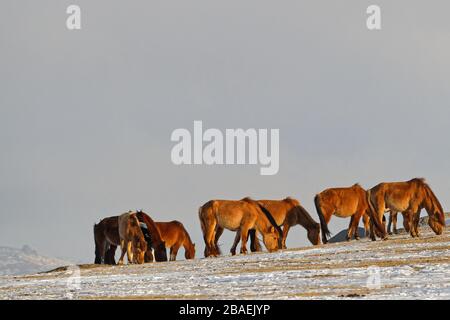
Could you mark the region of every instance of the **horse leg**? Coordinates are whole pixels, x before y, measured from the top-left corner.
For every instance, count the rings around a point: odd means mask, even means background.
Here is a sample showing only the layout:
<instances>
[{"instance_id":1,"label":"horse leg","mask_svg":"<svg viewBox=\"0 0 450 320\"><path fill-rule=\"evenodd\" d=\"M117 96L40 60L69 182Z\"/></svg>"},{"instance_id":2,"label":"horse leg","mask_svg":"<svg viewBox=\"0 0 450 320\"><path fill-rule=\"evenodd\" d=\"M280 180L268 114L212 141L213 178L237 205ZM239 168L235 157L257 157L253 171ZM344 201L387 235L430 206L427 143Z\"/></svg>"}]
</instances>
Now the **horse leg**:
<instances>
[{"instance_id":1,"label":"horse leg","mask_svg":"<svg viewBox=\"0 0 450 320\"><path fill-rule=\"evenodd\" d=\"M370 233L370 217L367 212L366 214L363 215L363 220L365 232L365 237L369 237Z\"/></svg>"},{"instance_id":2,"label":"horse leg","mask_svg":"<svg viewBox=\"0 0 450 320\"><path fill-rule=\"evenodd\" d=\"M241 237L241 233L239 229L238 231L237 229L234 241L232 246L230 250L230 252L233 256L236 255L236 248L239 242Z\"/></svg>"},{"instance_id":3,"label":"horse leg","mask_svg":"<svg viewBox=\"0 0 450 320\"><path fill-rule=\"evenodd\" d=\"M416 237L416 234L414 226L414 213L411 211L409 210L404 212L404 218L406 215L407 219L404 220L404 225L407 224L408 226L411 237ZM406 230L406 227L405 228Z\"/></svg>"},{"instance_id":4,"label":"horse leg","mask_svg":"<svg viewBox=\"0 0 450 320\"><path fill-rule=\"evenodd\" d=\"M223 234L224 228L223 228L218 225L216 227L215 234L214 247L216 251L217 255L220 255L220 251L218 243L220 236Z\"/></svg>"},{"instance_id":5,"label":"horse leg","mask_svg":"<svg viewBox=\"0 0 450 320\"><path fill-rule=\"evenodd\" d=\"M370 220L370 237L372 241L376 241L376 238L374 230L375 228L374 223L372 217Z\"/></svg>"},{"instance_id":6,"label":"horse leg","mask_svg":"<svg viewBox=\"0 0 450 320\"><path fill-rule=\"evenodd\" d=\"M132 242L133 241L128 241L126 246L127 252L128 265L129 264L133 264L134 263L133 259Z\"/></svg>"},{"instance_id":7,"label":"horse leg","mask_svg":"<svg viewBox=\"0 0 450 320\"><path fill-rule=\"evenodd\" d=\"M207 230L206 231L205 240L207 248L208 249L204 251L208 251L208 256L217 256L218 253L215 246L215 230L217 222L213 220L206 223Z\"/></svg>"},{"instance_id":8,"label":"horse leg","mask_svg":"<svg viewBox=\"0 0 450 320\"><path fill-rule=\"evenodd\" d=\"M350 221L349 226L347 231L346 240L349 241L352 239L354 231L353 233L353 231L354 219L355 221L354 216L356 215L352 215Z\"/></svg>"},{"instance_id":9,"label":"horse leg","mask_svg":"<svg viewBox=\"0 0 450 320\"><path fill-rule=\"evenodd\" d=\"M109 248L106 252L105 259L105 263L111 265L115 265L115 254L117 246L110 243Z\"/></svg>"},{"instance_id":10,"label":"horse leg","mask_svg":"<svg viewBox=\"0 0 450 320\"><path fill-rule=\"evenodd\" d=\"M387 227L387 231L389 235L392 235L391 227L393 220L393 216L394 214L392 210L391 210L389 215L389 219Z\"/></svg>"},{"instance_id":11,"label":"horse leg","mask_svg":"<svg viewBox=\"0 0 450 320\"><path fill-rule=\"evenodd\" d=\"M261 246L258 238L257 237L257 233L256 229L251 229L250 231L249 229L250 244L250 248L251 252L257 252L261 251Z\"/></svg>"},{"instance_id":12,"label":"horse leg","mask_svg":"<svg viewBox=\"0 0 450 320\"><path fill-rule=\"evenodd\" d=\"M282 235L282 239L281 243L282 245L282 249L287 249L286 245L286 241L287 237L290 227L289 223L285 222L283 225Z\"/></svg>"},{"instance_id":13,"label":"horse leg","mask_svg":"<svg viewBox=\"0 0 450 320\"><path fill-rule=\"evenodd\" d=\"M120 241L121 251L121 255L119 259L118 264L121 265L123 264L123 262L126 250L125 244L125 240L121 239Z\"/></svg>"},{"instance_id":14,"label":"horse leg","mask_svg":"<svg viewBox=\"0 0 450 320\"><path fill-rule=\"evenodd\" d=\"M394 234L398 234L397 226L397 222L398 212L394 211L395 212L391 212L392 218L392 222L393 232Z\"/></svg>"},{"instance_id":15,"label":"horse leg","mask_svg":"<svg viewBox=\"0 0 450 320\"><path fill-rule=\"evenodd\" d=\"M414 225L416 237L420 237L419 228L420 214L421 210L419 209L414 215Z\"/></svg>"},{"instance_id":16,"label":"horse leg","mask_svg":"<svg viewBox=\"0 0 450 320\"><path fill-rule=\"evenodd\" d=\"M180 246L178 243L174 244L170 249L170 261L176 261L176 257Z\"/></svg>"},{"instance_id":17,"label":"horse leg","mask_svg":"<svg viewBox=\"0 0 450 320\"><path fill-rule=\"evenodd\" d=\"M241 246L240 253L242 254L246 254L247 252L246 244L248 239L248 233L249 229L248 226L241 225L240 231L241 239Z\"/></svg>"},{"instance_id":18,"label":"horse leg","mask_svg":"<svg viewBox=\"0 0 450 320\"><path fill-rule=\"evenodd\" d=\"M403 226L406 232L409 233L410 233L410 218L408 214L404 212L402 212L403 220Z\"/></svg>"}]
</instances>

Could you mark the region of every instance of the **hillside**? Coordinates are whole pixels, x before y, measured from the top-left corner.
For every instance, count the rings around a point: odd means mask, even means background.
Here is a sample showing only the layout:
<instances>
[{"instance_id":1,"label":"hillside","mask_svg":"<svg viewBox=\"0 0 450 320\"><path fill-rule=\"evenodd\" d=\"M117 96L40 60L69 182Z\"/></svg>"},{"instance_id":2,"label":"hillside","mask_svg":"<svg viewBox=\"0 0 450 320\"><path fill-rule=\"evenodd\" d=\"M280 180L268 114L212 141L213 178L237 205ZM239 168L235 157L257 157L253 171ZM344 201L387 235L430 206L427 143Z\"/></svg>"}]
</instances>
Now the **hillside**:
<instances>
[{"instance_id":1,"label":"hillside","mask_svg":"<svg viewBox=\"0 0 450 320\"><path fill-rule=\"evenodd\" d=\"M89 265L81 266L81 278L69 278L70 273L64 268L42 274L16 277L6 276L0 277L0 299L32 298L45 299L60 299L64 298L95 299L125 298L144 299L316 299L345 298L396 299L450 299L450 228L446 228L444 235L435 236L428 227L421 227L421 238L414 239L404 234L393 236L388 240L373 242L367 239L323 245L284 250L276 253L262 253L183 261L127 266L101 267Z\"/></svg>"},{"instance_id":2,"label":"hillside","mask_svg":"<svg viewBox=\"0 0 450 320\"><path fill-rule=\"evenodd\" d=\"M13 275L30 274L45 271L69 262L59 259L51 258L39 255L36 251L25 245L21 249L1 246L0 249L0 275Z\"/></svg>"}]
</instances>

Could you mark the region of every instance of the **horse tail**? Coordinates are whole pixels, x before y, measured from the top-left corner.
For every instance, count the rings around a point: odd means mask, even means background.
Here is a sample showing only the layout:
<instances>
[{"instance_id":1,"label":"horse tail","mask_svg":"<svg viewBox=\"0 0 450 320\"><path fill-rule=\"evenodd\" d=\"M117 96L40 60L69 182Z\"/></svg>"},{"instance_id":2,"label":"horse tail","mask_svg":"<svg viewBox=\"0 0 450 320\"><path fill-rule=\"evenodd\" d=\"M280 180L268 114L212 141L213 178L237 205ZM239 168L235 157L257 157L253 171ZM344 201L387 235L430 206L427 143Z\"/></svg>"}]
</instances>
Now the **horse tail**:
<instances>
[{"instance_id":1,"label":"horse tail","mask_svg":"<svg viewBox=\"0 0 450 320\"><path fill-rule=\"evenodd\" d=\"M100 245L97 240L97 234L100 230L99 231L99 226L98 224L94 224L93 230L94 232L95 251L95 257L94 264L100 264L102 263L102 259L100 250L99 245Z\"/></svg>"},{"instance_id":2,"label":"horse tail","mask_svg":"<svg viewBox=\"0 0 450 320\"><path fill-rule=\"evenodd\" d=\"M206 227L204 221L202 217L202 214L203 208L206 204L204 206L200 206L198 210L198 214L200 222L202 232L205 243L205 244L207 243L206 234Z\"/></svg>"},{"instance_id":3,"label":"horse tail","mask_svg":"<svg viewBox=\"0 0 450 320\"><path fill-rule=\"evenodd\" d=\"M377 211L371 199L371 189L370 189L366 191L367 197L367 199L369 207L369 214L371 221L372 219L374 223L380 234L384 236L386 231L385 228L379 220L376 213L377 213Z\"/></svg>"},{"instance_id":4,"label":"horse tail","mask_svg":"<svg viewBox=\"0 0 450 320\"><path fill-rule=\"evenodd\" d=\"M321 208L319 194L317 194L314 198L315 207L319 217L321 229L323 236L325 239L330 236L331 236L331 232L329 230L326 222Z\"/></svg>"}]
</instances>

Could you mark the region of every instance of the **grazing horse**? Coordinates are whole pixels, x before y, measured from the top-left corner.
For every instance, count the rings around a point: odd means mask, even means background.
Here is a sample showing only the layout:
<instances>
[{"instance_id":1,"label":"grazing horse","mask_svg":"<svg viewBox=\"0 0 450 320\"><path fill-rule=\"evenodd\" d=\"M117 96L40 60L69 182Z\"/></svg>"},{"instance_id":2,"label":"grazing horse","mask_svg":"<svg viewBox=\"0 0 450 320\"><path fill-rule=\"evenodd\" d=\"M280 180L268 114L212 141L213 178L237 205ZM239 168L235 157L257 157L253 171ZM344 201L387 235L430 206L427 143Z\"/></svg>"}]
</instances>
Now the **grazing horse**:
<instances>
[{"instance_id":1,"label":"grazing horse","mask_svg":"<svg viewBox=\"0 0 450 320\"><path fill-rule=\"evenodd\" d=\"M342 188L330 188L323 191L316 195L314 199L315 205L320 221L322 233L322 242L327 244L327 236L330 236L330 232L327 226L333 214L334 215L342 218L351 217L351 219L347 233L347 240L351 240L354 235L355 239L360 239L357 230L360 219L366 214L369 214L370 210L366 191L358 184L352 185L354 186Z\"/></svg>"},{"instance_id":2,"label":"grazing horse","mask_svg":"<svg viewBox=\"0 0 450 320\"><path fill-rule=\"evenodd\" d=\"M177 221L172 221L170 222L156 222L157 227L165 244L166 248L170 248L170 261L175 261L176 259L177 253L180 247L183 246L185 251L185 259L194 259L195 255L195 245L192 241L188 233L181 222Z\"/></svg>"},{"instance_id":3,"label":"grazing horse","mask_svg":"<svg viewBox=\"0 0 450 320\"><path fill-rule=\"evenodd\" d=\"M116 249L120 244L120 239L118 229L118 216L113 216L102 219L99 223L94 225L95 256L94 264L100 264L102 263L115 265L115 260L114 258Z\"/></svg>"},{"instance_id":4,"label":"grazing horse","mask_svg":"<svg viewBox=\"0 0 450 320\"><path fill-rule=\"evenodd\" d=\"M280 237L279 228L276 224L270 221L274 219L267 210L255 201L249 198L235 201L231 200L210 200L199 208L199 217L205 244L205 257L212 256L218 256L220 252L216 242L218 240L217 233L221 234L225 228L232 231L237 231L235 241L241 239L241 248L240 252L244 254L247 253L246 245L248 238L248 233L250 229L255 229L262 234L264 243L268 251L271 252L278 250Z\"/></svg>"},{"instance_id":5,"label":"grazing horse","mask_svg":"<svg viewBox=\"0 0 450 320\"><path fill-rule=\"evenodd\" d=\"M121 251L121 255L118 264L123 264L124 256L127 252L128 264L132 263L136 263L140 264L144 263L144 257L147 250L147 243L141 230L139 222L134 212L128 212L124 213L118 217L118 226L120 241Z\"/></svg>"},{"instance_id":6,"label":"grazing horse","mask_svg":"<svg viewBox=\"0 0 450 320\"><path fill-rule=\"evenodd\" d=\"M281 243L282 249L286 249L286 239L290 228L298 224L302 225L307 231L307 236L310 242L314 245L320 244L320 224L313 220L313 219L303 206L301 206L298 200L288 197L282 200L257 200L259 204L266 208L272 215L278 226L283 226ZM251 250L256 250L259 246L257 243L256 233L251 231L250 236L251 242L256 248Z\"/></svg>"},{"instance_id":7,"label":"grazing horse","mask_svg":"<svg viewBox=\"0 0 450 320\"><path fill-rule=\"evenodd\" d=\"M136 214L139 221L144 223L147 227L148 231L151 235L151 241L152 247L154 251L155 261L168 261L167 256L166 247L159 230L156 225L156 224L151 217L140 209ZM146 262L152 262L152 253L147 251L146 258Z\"/></svg>"},{"instance_id":8,"label":"grazing horse","mask_svg":"<svg viewBox=\"0 0 450 320\"><path fill-rule=\"evenodd\" d=\"M398 212L402 212L409 222L409 229L412 237L418 237L419 233L418 229L420 213L423 208L427 211L429 218L428 223L432 230L438 235L442 234L445 224L445 217L443 209L439 201L429 186L423 178L415 178L408 181L402 182L381 183L372 188L368 192L369 203L373 212L374 218L379 223L386 209ZM372 240L375 240L373 236Z\"/></svg>"}]
</instances>

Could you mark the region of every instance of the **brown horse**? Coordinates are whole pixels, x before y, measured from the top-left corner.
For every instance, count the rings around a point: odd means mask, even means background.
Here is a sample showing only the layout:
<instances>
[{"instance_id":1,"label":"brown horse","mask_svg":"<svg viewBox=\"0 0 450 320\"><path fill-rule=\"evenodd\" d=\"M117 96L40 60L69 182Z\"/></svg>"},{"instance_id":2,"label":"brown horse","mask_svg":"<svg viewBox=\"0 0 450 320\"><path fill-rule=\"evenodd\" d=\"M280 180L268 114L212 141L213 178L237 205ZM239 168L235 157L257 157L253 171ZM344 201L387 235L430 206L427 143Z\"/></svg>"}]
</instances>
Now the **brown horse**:
<instances>
[{"instance_id":1,"label":"brown horse","mask_svg":"<svg viewBox=\"0 0 450 320\"><path fill-rule=\"evenodd\" d=\"M147 227L148 231L151 235L151 241L152 247L154 251L155 260L159 262L160 261L168 261L167 257L166 246L161 236L160 232L152 218L147 214L140 209L136 214L139 221L144 223ZM148 251L146 255L146 262L151 262L153 257L151 251Z\"/></svg>"},{"instance_id":2,"label":"brown horse","mask_svg":"<svg viewBox=\"0 0 450 320\"><path fill-rule=\"evenodd\" d=\"M217 237L215 233L221 234L225 228L232 231L238 231L235 239L241 239L241 253L245 254L247 251L246 245L248 237L248 233L250 229L255 229L262 234L264 243L268 251L271 252L278 250L278 246L280 238L276 223L272 223L273 219L268 211L253 200L249 198L235 201L231 200L213 200L209 201L199 208L199 217L205 243L205 257L212 256L216 256L220 254L219 248L216 244Z\"/></svg>"},{"instance_id":3,"label":"brown horse","mask_svg":"<svg viewBox=\"0 0 450 320\"><path fill-rule=\"evenodd\" d=\"M327 236L331 235L327 226L333 214L334 215L342 218L351 217L351 219L347 233L347 240L351 240L354 235L355 239L360 239L357 230L360 219L366 214L370 214L370 208L368 202L366 190L365 190L358 184L352 185L354 186L342 188L330 188L323 191L315 196L314 201L319 218L322 231L322 242L327 244Z\"/></svg>"},{"instance_id":4,"label":"brown horse","mask_svg":"<svg viewBox=\"0 0 450 320\"><path fill-rule=\"evenodd\" d=\"M445 218L443 209L439 201L429 186L423 178L416 178L403 182L381 183L370 189L368 192L369 203L372 209L374 217L378 222L374 221L377 227L386 209L398 212L402 212L409 222L410 233L412 237L418 237L419 233L418 229L420 213L423 208L427 211L429 218L429 225L436 234L441 235L445 226Z\"/></svg>"},{"instance_id":5,"label":"brown horse","mask_svg":"<svg viewBox=\"0 0 450 320\"><path fill-rule=\"evenodd\" d=\"M120 244L120 238L118 230L118 216L113 216L102 219L99 223L94 225L95 254L95 264L115 264L115 260L114 258L116 249Z\"/></svg>"},{"instance_id":6,"label":"brown horse","mask_svg":"<svg viewBox=\"0 0 450 320\"><path fill-rule=\"evenodd\" d=\"M302 225L307 231L307 236L310 242L314 245L320 244L320 224L315 221L299 202L298 200L288 197L282 200L258 200L258 203L265 207L272 215L278 226L283 226L281 243L282 249L286 249L286 239L290 228L298 224ZM258 250L259 246L257 242L258 240L256 237L255 232L250 232L251 245L256 247L251 251Z\"/></svg>"},{"instance_id":7,"label":"brown horse","mask_svg":"<svg viewBox=\"0 0 450 320\"><path fill-rule=\"evenodd\" d=\"M170 248L170 261L175 261L179 248L183 245L185 252L185 259L194 259L195 255L195 245L192 241L188 233L181 222L177 221L172 221L170 222L156 222L156 226L160 232L162 238L165 243L166 248Z\"/></svg>"},{"instance_id":8,"label":"brown horse","mask_svg":"<svg viewBox=\"0 0 450 320\"><path fill-rule=\"evenodd\" d=\"M140 264L144 263L144 257L147 250L147 243L141 230L139 222L134 212L128 212L124 213L118 217L118 226L120 241L121 251L121 255L118 264L123 264L124 256L127 252L128 264L132 263L136 263Z\"/></svg>"}]
</instances>

